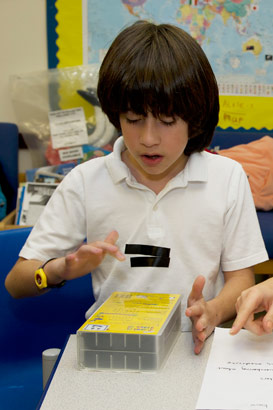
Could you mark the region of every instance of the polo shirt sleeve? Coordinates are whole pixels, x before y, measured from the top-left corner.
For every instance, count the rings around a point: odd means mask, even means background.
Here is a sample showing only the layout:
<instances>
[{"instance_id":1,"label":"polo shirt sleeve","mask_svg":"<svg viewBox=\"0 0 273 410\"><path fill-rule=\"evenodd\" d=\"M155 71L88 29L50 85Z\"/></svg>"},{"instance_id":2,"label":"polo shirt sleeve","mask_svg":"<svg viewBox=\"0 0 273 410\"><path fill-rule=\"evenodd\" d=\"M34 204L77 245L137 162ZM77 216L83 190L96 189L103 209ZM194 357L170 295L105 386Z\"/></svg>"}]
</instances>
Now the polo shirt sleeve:
<instances>
[{"instance_id":1,"label":"polo shirt sleeve","mask_svg":"<svg viewBox=\"0 0 273 410\"><path fill-rule=\"evenodd\" d=\"M37 222L33 228L25 244L21 250L19 256L29 259L45 260L54 257L60 257L75 250L85 239L86 233L85 197L83 180L79 166L69 172L57 188L50 199Z\"/></svg>"},{"instance_id":2,"label":"polo shirt sleeve","mask_svg":"<svg viewBox=\"0 0 273 410\"><path fill-rule=\"evenodd\" d=\"M233 170L230 177L227 194L227 207L224 219L224 229L221 260L222 271L231 271L245 268L267 260L268 258L261 232L253 199L247 177L242 167L239 163L234 162Z\"/></svg>"}]
</instances>

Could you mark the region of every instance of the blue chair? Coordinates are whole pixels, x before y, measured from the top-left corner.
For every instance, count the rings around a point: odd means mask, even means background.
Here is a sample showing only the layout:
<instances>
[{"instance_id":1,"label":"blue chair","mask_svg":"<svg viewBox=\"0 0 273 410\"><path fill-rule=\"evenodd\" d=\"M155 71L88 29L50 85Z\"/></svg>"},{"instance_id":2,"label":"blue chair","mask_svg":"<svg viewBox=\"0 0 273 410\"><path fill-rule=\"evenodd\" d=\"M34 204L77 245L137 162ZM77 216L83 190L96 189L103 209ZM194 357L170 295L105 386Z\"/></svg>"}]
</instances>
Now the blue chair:
<instances>
[{"instance_id":1,"label":"blue chair","mask_svg":"<svg viewBox=\"0 0 273 410\"><path fill-rule=\"evenodd\" d=\"M16 208L16 204L18 183L18 166L19 136L18 129L15 124L11 123L0 122L0 183L4 194L7 200L7 213L9 213Z\"/></svg>"},{"instance_id":2,"label":"blue chair","mask_svg":"<svg viewBox=\"0 0 273 410\"><path fill-rule=\"evenodd\" d=\"M32 228L19 228L0 231L0 324L1 328L0 347L0 408L11 410L32 410L36 408L43 391L42 364L42 352L50 347L63 348L69 334L75 333L85 320L85 312L94 301L90 275L68 282L61 289L54 289L43 295L36 297L20 299L13 299L6 290L4 285L5 277L16 261L20 250Z\"/></svg>"}]
</instances>

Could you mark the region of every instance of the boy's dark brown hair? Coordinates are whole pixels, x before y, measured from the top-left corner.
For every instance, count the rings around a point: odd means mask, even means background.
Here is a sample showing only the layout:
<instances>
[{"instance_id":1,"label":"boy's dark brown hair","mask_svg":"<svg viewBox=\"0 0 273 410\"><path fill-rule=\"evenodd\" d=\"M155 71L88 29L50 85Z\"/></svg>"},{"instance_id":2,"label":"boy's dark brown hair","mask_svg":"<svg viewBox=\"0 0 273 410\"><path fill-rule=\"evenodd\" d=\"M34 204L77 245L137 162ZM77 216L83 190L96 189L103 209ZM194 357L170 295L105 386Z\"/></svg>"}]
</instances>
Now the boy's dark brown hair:
<instances>
[{"instance_id":1,"label":"boy's dark brown hair","mask_svg":"<svg viewBox=\"0 0 273 410\"><path fill-rule=\"evenodd\" d=\"M97 92L102 109L116 128L120 129L119 115L129 110L145 116L149 110L155 117L166 116L179 116L188 124L189 136L189 141L184 152L187 155L200 151L209 146L216 126L218 122L219 106L219 97L217 83L211 67L202 49L192 37L179 27L168 24L162 24L158 25L144 21L140 21L124 29L114 40L105 57L100 68Z\"/></svg>"}]
</instances>

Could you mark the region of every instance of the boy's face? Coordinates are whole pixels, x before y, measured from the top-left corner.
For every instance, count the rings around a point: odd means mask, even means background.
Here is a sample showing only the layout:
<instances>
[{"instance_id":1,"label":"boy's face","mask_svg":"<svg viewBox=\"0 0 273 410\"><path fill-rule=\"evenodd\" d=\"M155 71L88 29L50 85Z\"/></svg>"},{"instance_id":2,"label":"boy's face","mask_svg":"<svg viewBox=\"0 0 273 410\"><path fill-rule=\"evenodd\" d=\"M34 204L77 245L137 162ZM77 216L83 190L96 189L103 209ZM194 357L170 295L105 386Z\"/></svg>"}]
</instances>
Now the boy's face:
<instances>
[{"instance_id":1,"label":"boy's face","mask_svg":"<svg viewBox=\"0 0 273 410\"><path fill-rule=\"evenodd\" d=\"M165 117L155 118L150 112L145 117L129 111L120 115L120 123L122 132L127 149L123 154L122 158L138 181L149 187L149 180L153 184L158 182L158 186L161 190L168 181L180 172L185 167L188 157L183 153L188 141L188 125L179 117Z\"/></svg>"}]
</instances>

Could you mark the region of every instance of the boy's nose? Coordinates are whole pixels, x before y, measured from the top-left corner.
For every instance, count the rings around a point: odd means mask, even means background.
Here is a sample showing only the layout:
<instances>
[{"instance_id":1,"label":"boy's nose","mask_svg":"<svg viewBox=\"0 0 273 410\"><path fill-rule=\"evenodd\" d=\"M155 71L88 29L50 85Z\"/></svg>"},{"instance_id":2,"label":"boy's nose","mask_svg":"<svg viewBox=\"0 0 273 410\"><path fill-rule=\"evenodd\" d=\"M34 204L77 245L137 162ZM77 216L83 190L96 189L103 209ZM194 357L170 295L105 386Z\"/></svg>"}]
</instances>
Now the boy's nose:
<instances>
[{"instance_id":1,"label":"boy's nose","mask_svg":"<svg viewBox=\"0 0 273 410\"><path fill-rule=\"evenodd\" d=\"M156 125L154 121L150 121L150 119L146 119L145 123L144 123L140 133L140 141L143 145L148 146L158 145L160 139Z\"/></svg>"}]
</instances>

